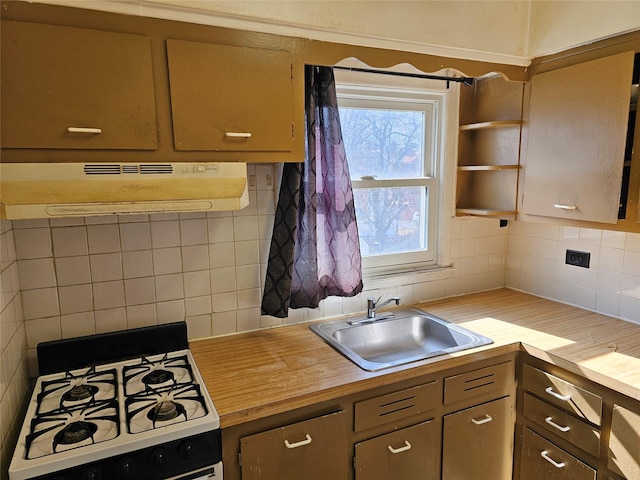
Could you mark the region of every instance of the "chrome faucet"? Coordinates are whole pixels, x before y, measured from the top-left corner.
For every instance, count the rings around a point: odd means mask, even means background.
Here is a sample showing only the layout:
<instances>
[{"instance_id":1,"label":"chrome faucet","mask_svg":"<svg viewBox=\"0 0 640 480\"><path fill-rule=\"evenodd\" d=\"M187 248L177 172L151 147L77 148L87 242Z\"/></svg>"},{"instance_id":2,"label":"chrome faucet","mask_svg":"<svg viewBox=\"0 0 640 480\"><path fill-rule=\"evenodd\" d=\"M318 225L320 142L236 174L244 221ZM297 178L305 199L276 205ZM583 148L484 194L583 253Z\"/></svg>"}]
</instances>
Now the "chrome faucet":
<instances>
[{"instance_id":1,"label":"chrome faucet","mask_svg":"<svg viewBox=\"0 0 640 480\"><path fill-rule=\"evenodd\" d=\"M390 298L378 306L378 303L382 297L380 297L376 300L375 298L371 297L367 298L367 318L371 319L375 318L375 313L378 309L383 307L390 303L395 301L396 305L400 305L400 297L396 296Z\"/></svg>"}]
</instances>

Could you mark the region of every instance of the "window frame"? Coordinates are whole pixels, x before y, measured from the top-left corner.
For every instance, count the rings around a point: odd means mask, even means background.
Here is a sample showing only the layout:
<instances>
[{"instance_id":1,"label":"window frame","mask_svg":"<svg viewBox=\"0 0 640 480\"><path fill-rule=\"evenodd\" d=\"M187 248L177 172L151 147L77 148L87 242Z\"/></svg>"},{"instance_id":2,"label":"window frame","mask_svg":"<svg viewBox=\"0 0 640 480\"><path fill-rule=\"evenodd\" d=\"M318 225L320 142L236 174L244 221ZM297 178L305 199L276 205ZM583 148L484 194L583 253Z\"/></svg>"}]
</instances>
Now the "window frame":
<instances>
[{"instance_id":1,"label":"window frame","mask_svg":"<svg viewBox=\"0 0 640 480\"><path fill-rule=\"evenodd\" d=\"M406 110L421 111L416 106L428 104L433 108L430 127L425 123L425 129L432 133L428 143L425 138L424 150L430 149L431 157L424 161L424 175L419 178L385 179L351 178L353 189L414 186L427 188L428 208L427 212L428 250L394 254L363 256L363 278L374 278L430 271L450 267L450 248L449 243L450 219L453 215L453 195L455 184L455 159L457 155L457 134L459 85L438 81L401 77L383 78L372 73L363 73L336 71L336 89L339 107L380 108L381 105L388 105L390 110L396 105L404 106Z\"/></svg>"}]
</instances>

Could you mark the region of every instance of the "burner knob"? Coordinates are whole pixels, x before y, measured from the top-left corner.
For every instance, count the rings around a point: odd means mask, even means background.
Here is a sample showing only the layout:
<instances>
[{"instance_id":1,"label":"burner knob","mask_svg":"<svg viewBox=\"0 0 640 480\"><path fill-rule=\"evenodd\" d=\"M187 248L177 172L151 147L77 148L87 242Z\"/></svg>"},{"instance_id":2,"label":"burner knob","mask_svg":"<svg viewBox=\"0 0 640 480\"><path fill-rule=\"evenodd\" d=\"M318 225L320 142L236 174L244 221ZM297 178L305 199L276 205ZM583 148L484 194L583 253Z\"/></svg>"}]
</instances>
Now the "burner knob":
<instances>
[{"instance_id":1,"label":"burner knob","mask_svg":"<svg viewBox=\"0 0 640 480\"><path fill-rule=\"evenodd\" d=\"M180 444L179 449L180 456L185 460L189 460L192 459L195 453L195 447L193 443L193 442L187 440Z\"/></svg>"},{"instance_id":2,"label":"burner knob","mask_svg":"<svg viewBox=\"0 0 640 480\"><path fill-rule=\"evenodd\" d=\"M83 476L83 480L102 480L103 478L102 472L99 468L93 467L95 468L89 468L91 469L85 471Z\"/></svg>"},{"instance_id":3,"label":"burner knob","mask_svg":"<svg viewBox=\"0 0 640 480\"><path fill-rule=\"evenodd\" d=\"M151 461L154 467L159 468L163 467L165 464L167 460L167 454L165 450L161 448L158 448L153 451L151 455Z\"/></svg>"},{"instance_id":4,"label":"burner knob","mask_svg":"<svg viewBox=\"0 0 640 480\"><path fill-rule=\"evenodd\" d=\"M119 461L116 467L117 478L120 480L134 479L135 475L135 464L133 459L129 458L124 458Z\"/></svg>"}]
</instances>

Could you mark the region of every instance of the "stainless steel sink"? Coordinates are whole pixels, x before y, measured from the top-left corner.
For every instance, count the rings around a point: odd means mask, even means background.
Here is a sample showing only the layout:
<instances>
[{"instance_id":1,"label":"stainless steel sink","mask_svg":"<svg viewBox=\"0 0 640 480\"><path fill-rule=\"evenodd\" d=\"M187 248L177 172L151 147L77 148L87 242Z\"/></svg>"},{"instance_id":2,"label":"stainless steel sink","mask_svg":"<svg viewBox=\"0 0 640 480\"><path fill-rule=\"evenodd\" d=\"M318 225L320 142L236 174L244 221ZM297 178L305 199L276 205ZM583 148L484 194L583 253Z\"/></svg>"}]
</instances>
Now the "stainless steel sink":
<instances>
[{"instance_id":1,"label":"stainless steel sink","mask_svg":"<svg viewBox=\"0 0 640 480\"><path fill-rule=\"evenodd\" d=\"M359 317L309 325L310 329L321 337L329 344L364 370L375 371L427 358L459 351L493 343L491 339L475 333L469 330L420 310L412 309L381 313L378 318L371 319Z\"/></svg>"}]
</instances>

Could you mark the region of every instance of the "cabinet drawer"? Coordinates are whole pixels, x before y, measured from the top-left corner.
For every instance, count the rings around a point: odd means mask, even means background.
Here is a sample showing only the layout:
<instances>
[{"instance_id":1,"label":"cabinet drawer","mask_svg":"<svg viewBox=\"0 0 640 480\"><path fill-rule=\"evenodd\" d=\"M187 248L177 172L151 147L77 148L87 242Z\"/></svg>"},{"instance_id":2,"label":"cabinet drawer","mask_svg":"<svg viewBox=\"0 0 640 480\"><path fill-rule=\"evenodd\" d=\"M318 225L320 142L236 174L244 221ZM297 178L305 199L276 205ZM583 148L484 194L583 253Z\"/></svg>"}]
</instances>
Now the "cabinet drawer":
<instances>
[{"instance_id":1,"label":"cabinet drawer","mask_svg":"<svg viewBox=\"0 0 640 480\"><path fill-rule=\"evenodd\" d=\"M445 378L444 383L444 403L448 404L474 397L480 396L499 389L505 388L514 379L513 361L508 361L499 364Z\"/></svg>"},{"instance_id":2,"label":"cabinet drawer","mask_svg":"<svg viewBox=\"0 0 640 480\"><path fill-rule=\"evenodd\" d=\"M418 478L426 480L439 480L439 474L440 455L439 448L440 428L438 420L432 420L415 425L359 443L355 444L355 480L409 480Z\"/></svg>"},{"instance_id":3,"label":"cabinet drawer","mask_svg":"<svg viewBox=\"0 0 640 480\"><path fill-rule=\"evenodd\" d=\"M533 393L548 402L552 403L585 419L596 425L601 425L602 407L602 398L599 396L560 378L525 364L523 372L523 385L525 389Z\"/></svg>"},{"instance_id":4,"label":"cabinet drawer","mask_svg":"<svg viewBox=\"0 0 640 480\"><path fill-rule=\"evenodd\" d=\"M355 431L359 431L383 424L389 423L434 409L439 403L440 394L438 382L431 382L426 384L387 394L355 403L355 414L354 427Z\"/></svg>"},{"instance_id":5,"label":"cabinet drawer","mask_svg":"<svg viewBox=\"0 0 640 480\"><path fill-rule=\"evenodd\" d=\"M595 470L537 434L527 428L523 428L520 468L520 480L595 480L596 476Z\"/></svg>"},{"instance_id":6,"label":"cabinet drawer","mask_svg":"<svg viewBox=\"0 0 640 480\"><path fill-rule=\"evenodd\" d=\"M343 477L349 466L346 416L343 411L319 417L241 438L240 443L242 480L275 479L287 479L300 478L300 473L304 471L304 478L310 480L332 480Z\"/></svg>"},{"instance_id":7,"label":"cabinet drawer","mask_svg":"<svg viewBox=\"0 0 640 480\"><path fill-rule=\"evenodd\" d=\"M554 434L568 441L596 457L599 455L600 439L600 431L589 424L559 409L544 402L529 394L524 394L523 412L525 416Z\"/></svg>"},{"instance_id":8,"label":"cabinet drawer","mask_svg":"<svg viewBox=\"0 0 640 480\"><path fill-rule=\"evenodd\" d=\"M614 405L612 418L611 433L609 443L609 450L608 467L613 471L623 476L628 479L636 479L640 478L640 413L629 410L619 405Z\"/></svg>"},{"instance_id":9,"label":"cabinet drawer","mask_svg":"<svg viewBox=\"0 0 640 480\"><path fill-rule=\"evenodd\" d=\"M481 478L495 480L512 480L512 467L515 417L513 397L506 397L444 416L443 434L442 480L475 480L479 478L477 473L482 472Z\"/></svg>"}]
</instances>

